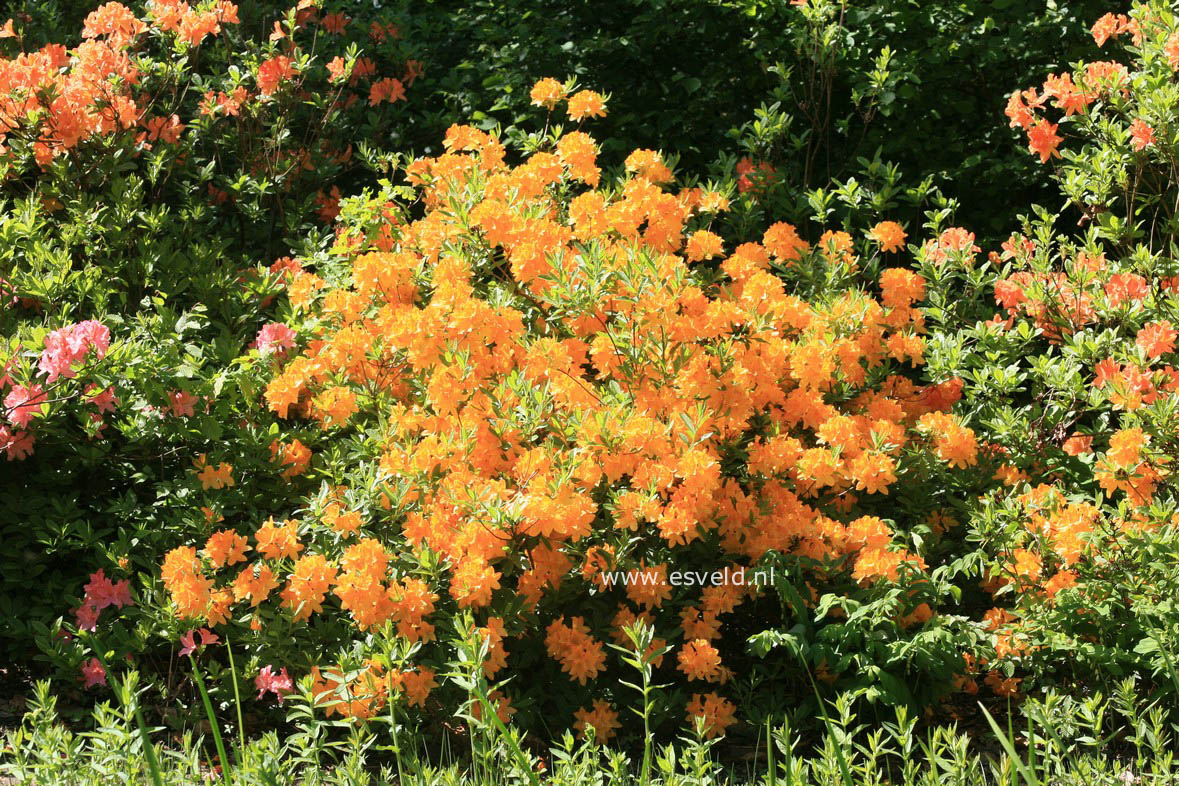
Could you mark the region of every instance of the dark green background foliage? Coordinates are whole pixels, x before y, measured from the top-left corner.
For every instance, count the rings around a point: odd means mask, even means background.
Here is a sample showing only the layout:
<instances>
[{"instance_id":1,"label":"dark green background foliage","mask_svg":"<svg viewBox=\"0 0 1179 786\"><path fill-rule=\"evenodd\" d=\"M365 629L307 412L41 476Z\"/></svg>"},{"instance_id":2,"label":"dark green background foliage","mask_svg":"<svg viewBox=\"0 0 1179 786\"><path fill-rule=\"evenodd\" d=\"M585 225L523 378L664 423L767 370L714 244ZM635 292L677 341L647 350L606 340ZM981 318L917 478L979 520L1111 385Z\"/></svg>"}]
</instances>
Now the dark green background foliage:
<instances>
[{"instance_id":1,"label":"dark green background foliage","mask_svg":"<svg viewBox=\"0 0 1179 786\"><path fill-rule=\"evenodd\" d=\"M789 184L793 189L818 187L856 172L855 159L880 149L882 159L897 163L911 183L930 175L956 184L960 221L982 236L1005 236L1019 208L1037 199L1054 199L1001 113L1008 94L1091 53L1089 25L1109 7L1098 0L1074 2L908 2L850 3L834 40L829 90L816 89L808 107L813 54L799 44L802 13L787 2L542 1L516 2L476 1L416 4L409 25L430 53L421 101L407 110L436 118L410 139L417 151L436 144L440 130L455 118L474 117L491 106L484 123L513 124L528 115L528 89L538 77L575 75L591 88L611 94L610 115L594 127L607 153L621 156L639 146L680 154L682 172L704 173L720 158L743 153L733 130L751 120L757 107L777 103L790 120L787 133L754 145L782 171L802 170L790 137L810 134L817 166ZM894 88L881 96L874 110L855 101L883 48L891 48Z\"/></svg>"},{"instance_id":2,"label":"dark green background foliage","mask_svg":"<svg viewBox=\"0 0 1179 786\"><path fill-rule=\"evenodd\" d=\"M783 171L801 170L789 186L813 188L856 172L855 159L880 149L882 160L896 163L911 183L932 175L955 186L960 222L983 237L1005 237L1022 205L1059 199L1037 174L1033 162L1001 114L1009 93L1093 53L1088 26L1110 6L1101 0L968 2L899 0L848 3L832 42L829 83L811 90L814 53L799 45L803 14L786 0L604 2L600 0L444 0L409 4L383 2L379 5L399 20L403 38L424 53L426 71L394 125L372 142L388 149L424 153L436 148L445 128L457 121L510 127L531 116L527 90L541 76L576 76L588 87L611 95L609 116L594 126L609 162L640 146L679 154L683 173L707 173L718 160L743 153L734 132L761 106L777 104L790 120L786 134L753 145ZM62 31L77 31L93 3L23 0L15 6L32 16L30 44L63 40ZM250 38L271 27L286 3L242 3L242 26L229 34ZM887 47L893 52L890 87L871 105L861 97L880 51ZM809 134L815 165L803 174L791 137ZM358 15L356 2L326 2L324 9Z\"/></svg>"}]
</instances>

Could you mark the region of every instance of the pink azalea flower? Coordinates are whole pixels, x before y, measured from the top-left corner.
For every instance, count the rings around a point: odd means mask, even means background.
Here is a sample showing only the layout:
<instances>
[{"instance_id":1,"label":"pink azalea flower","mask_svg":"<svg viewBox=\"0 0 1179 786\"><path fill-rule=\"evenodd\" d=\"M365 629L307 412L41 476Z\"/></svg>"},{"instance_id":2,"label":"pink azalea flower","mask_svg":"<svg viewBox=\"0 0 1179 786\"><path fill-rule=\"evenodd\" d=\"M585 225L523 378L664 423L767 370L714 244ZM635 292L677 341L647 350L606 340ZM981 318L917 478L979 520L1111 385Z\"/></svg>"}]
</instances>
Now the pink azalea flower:
<instances>
[{"instance_id":1,"label":"pink azalea flower","mask_svg":"<svg viewBox=\"0 0 1179 786\"><path fill-rule=\"evenodd\" d=\"M11 423L19 428L25 428L32 419L39 414L41 405L47 401L47 397L40 385L35 384L30 386L14 386L4 400L4 406L8 414L8 419Z\"/></svg>"},{"instance_id":2,"label":"pink azalea flower","mask_svg":"<svg viewBox=\"0 0 1179 786\"><path fill-rule=\"evenodd\" d=\"M195 630L189 630L179 638L179 642L183 645L178 656L183 657L189 655L196 649L197 645L194 640Z\"/></svg>"},{"instance_id":3,"label":"pink azalea flower","mask_svg":"<svg viewBox=\"0 0 1179 786\"><path fill-rule=\"evenodd\" d=\"M88 661L83 663L81 668L82 674L85 680L84 688L89 688L93 686L106 684L106 671L97 658L92 658Z\"/></svg>"},{"instance_id":4,"label":"pink azalea flower","mask_svg":"<svg viewBox=\"0 0 1179 786\"><path fill-rule=\"evenodd\" d=\"M201 648L219 643L220 640L218 636L207 628L203 628L199 630L190 630L181 636L179 640L182 645L179 655L182 657L189 655L201 647ZM200 644L197 643L195 637L198 633L200 637Z\"/></svg>"},{"instance_id":5,"label":"pink azalea flower","mask_svg":"<svg viewBox=\"0 0 1179 786\"><path fill-rule=\"evenodd\" d=\"M101 569L90 575L90 581L84 588L86 599L96 610L100 610L112 604L113 583L103 574L105 570Z\"/></svg>"},{"instance_id":6,"label":"pink azalea flower","mask_svg":"<svg viewBox=\"0 0 1179 786\"><path fill-rule=\"evenodd\" d=\"M19 298L14 294L15 290L7 279L0 276L0 306L14 306L19 302ZM5 297L11 293L11 298L6 304Z\"/></svg>"},{"instance_id":7,"label":"pink azalea flower","mask_svg":"<svg viewBox=\"0 0 1179 786\"><path fill-rule=\"evenodd\" d=\"M105 577L104 571L100 570L90 576L90 581L84 588L86 605L91 605L97 612L111 605L120 608L129 605L134 605L131 598L129 580L125 579L115 583Z\"/></svg>"},{"instance_id":8,"label":"pink azalea flower","mask_svg":"<svg viewBox=\"0 0 1179 786\"><path fill-rule=\"evenodd\" d=\"M260 672L255 680L255 687L259 690L258 699L261 700L267 692L272 692L281 704L284 696L293 690L293 682L284 666L278 673L274 672L272 666L267 665Z\"/></svg>"},{"instance_id":9,"label":"pink azalea flower","mask_svg":"<svg viewBox=\"0 0 1179 786\"><path fill-rule=\"evenodd\" d=\"M79 630L95 632L97 627L97 622L100 615L100 611L92 605L85 603L75 610L76 620L76 626Z\"/></svg>"},{"instance_id":10,"label":"pink azalea flower","mask_svg":"<svg viewBox=\"0 0 1179 786\"><path fill-rule=\"evenodd\" d=\"M113 412L119 401L112 386L103 391L96 393L92 392L98 389L97 385L91 384L87 389L87 393L91 395L90 402L95 405L100 413Z\"/></svg>"},{"instance_id":11,"label":"pink azalea flower","mask_svg":"<svg viewBox=\"0 0 1179 786\"><path fill-rule=\"evenodd\" d=\"M296 334L293 329L282 323L269 323L262 328L257 335L254 345L263 357L272 354L281 355L294 346Z\"/></svg>"},{"instance_id":12,"label":"pink azalea flower","mask_svg":"<svg viewBox=\"0 0 1179 786\"><path fill-rule=\"evenodd\" d=\"M194 405L199 399L194 395L186 391L178 390L172 390L168 395L170 402L167 410L175 417L190 417L194 415Z\"/></svg>"},{"instance_id":13,"label":"pink azalea flower","mask_svg":"<svg viewBox=\"0 0 1179 786\"><path fill-rule=\"evenodd\" d=\"M47 376L47 382L53 382L60 377L73 378L76 374L73 366L81 361L93 350L93 360L101 360L109 347L110 330L94 319L57 329L47 335L44 342L45 346L37 367Z\"/></svg>"},{"instance_id":14,"label":"pink azalea flower","mask_svg":"<svg viewBox=\"0 0 1179 786\"><path fill-rule=\"evenodd\" d=\"M25 459L32 453L35 440L33 433L29 431L10 431L7 426L0 425L0 450L4 451L8 461Z\"/></svg>"}]
</instances>

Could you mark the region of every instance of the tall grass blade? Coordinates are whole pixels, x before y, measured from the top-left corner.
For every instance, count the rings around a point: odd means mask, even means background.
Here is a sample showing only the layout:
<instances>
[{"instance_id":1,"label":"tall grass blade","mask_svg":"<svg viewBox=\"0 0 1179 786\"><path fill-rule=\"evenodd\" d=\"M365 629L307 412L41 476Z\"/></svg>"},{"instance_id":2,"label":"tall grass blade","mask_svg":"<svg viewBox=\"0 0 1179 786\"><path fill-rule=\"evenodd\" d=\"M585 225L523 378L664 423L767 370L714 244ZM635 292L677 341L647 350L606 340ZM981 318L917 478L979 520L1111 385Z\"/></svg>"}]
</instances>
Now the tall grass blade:
<instances>
[{"instance_id":1,"label":"tall grass blade","mask_svg":"<svg viewBox=\"0 0 1179 786\"><path fill-rule=\"evenodd\" d=\"M767 714L766 721L766 741L767 763L767 782L768 786L776 786L776 771L774 749L774 743L772 729L771 716Z\"/></svg>"},{"instance_id":2,"label":"tall grass blade","mask_svg":"<svg viewBox=\"0 0 1179 786\"><path fill-rule=\"evenodd\" d=\"M1018 757L1014 746L1013 739L1003 732L994 719L984 706L980 703L978 704L984 716L1001 745L1011 760L1015 768L1028 786L1040 786L1039 780L1034 773L1030 772L1024 762Z\"/></svg>"},{"instance_id":3,"label":"tall grass blade","mask_svg":"<svg viewBox=\"0 0 1179 786\"><path fill-rule=\"evenodd\" d=\"M239 680L232 652L231 643L227 635L225 644L232 677L238 728L239 746L238 761L239 767L244 761L246 746L242 707L239 686Z\"/></svg>"},{"instance_id":4,"label":"tall grass blade","mask_svg":"<svg viewBox=\"0 0 1179 786\"><path fill-rule=\"evenodd\" d=\"M194 677L209 721L216 749L221 762L222 773L227 783L233 784L234 780L232 776L232 766L228 758L216 717L196 660L190 655Z\"/></svg>"}]
</instances>

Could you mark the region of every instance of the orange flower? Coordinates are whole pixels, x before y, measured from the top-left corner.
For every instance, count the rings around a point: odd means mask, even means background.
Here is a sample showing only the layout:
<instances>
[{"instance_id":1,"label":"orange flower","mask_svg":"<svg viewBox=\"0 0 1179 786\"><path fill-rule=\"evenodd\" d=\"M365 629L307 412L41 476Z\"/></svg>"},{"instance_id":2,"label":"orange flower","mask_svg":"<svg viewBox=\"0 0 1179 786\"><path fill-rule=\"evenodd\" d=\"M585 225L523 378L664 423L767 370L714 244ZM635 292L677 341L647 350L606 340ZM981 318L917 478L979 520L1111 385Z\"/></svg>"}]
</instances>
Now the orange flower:
<instances>
[{"instance_id":1,"label":"orange flower","mask_svg":"<svg viewBox=\"0 0 1179 786\"><path fill-rule=\"evenodd\" d=\"M1077 456L1090 453L1092 448L1093 437L1074 433L1062 443L1062 450L1067 454L1071 456Z\"/></svg>"},{"instance_id":2,"label":"orange flower","mask_svg":"<svg viewBox=\"0 0 1179 786\"><path fill-rule=\"evenodd\" d=\"M593 699L592 708L579 709L575 712L576 722L573 727L578 731L578 737L584 739L588 726L593 728L595 745L605 743L612 739L621 725L618 721L618 714L609 703L601 699Z\"/></svg>"},{"instance_id":3,"label":"orange flower","mask_svg":"<svg viewBox=\"0 0 1179 786\"><path fill-rule=\"evenodd\" d=\"M298 522L294 520L287 520L281 525L276 525L272 516L255 532L256 550L268 559L295 558L303 548L297 537Z\"/></svg>"},{"instance_id":4,"label":"orange flower","mask_svg":"<svg viewBox=\"0 0 1179 786\"><path fill-rule=\"evenodd\" d=\"M877 242L884 253L892 253L902 249L907 235L901 225L893 221L882 221L874 226L869 233Z\"/></svg>"},{"instance_id":5,"label":"orange flower","mask_svg":"<svg viewBox=\"0 0 1179 786\"><path fill-rule=\"evenodd\" d=\"M432 639L434 635L434 626L423 619L434 611L438 595L430 591L428 586L422 580L414 578L405 578L399 583L395 582L389 587L388 594L393 603L393 618L397 624L398 634L413 642Z\"/></svg>"},{"instance_id":6,"label":"orange flower","mask_svg":"<svg viewBox=\"0 0 1179 786\"><path fill-rule=\"evenodd\" d=\"M562 136L558 143L558 155L563 164L568 168L571 176L581 180L591 186L597 186L600 181L600 172L596 164L597 147L592 138L588 135L578 131L572 131Z\"/></svg>"},{"instance_id":7,"label":"orange flower","mask_svg":"<svg viewBox=\"0 0 1179 786\"><path fill-rule=\"evenodd\" d=\"M307 620L313 612L322 612L322 603L328 591L337 579L337 569L323 555L310 554L295 561L287 586L280 594L284 607L293 610L295 621Z\"/></svg>"},{"instance_id":8,"label":"orange flower","mask_svg":"<svg viewBox=\"0 0 1179 786\"><path fill-rule=\"evenodd\" d=\"M517 711L512 707L509 698L502 691L494 690L487 694L488 703L494 707L496 715L500 722L506 724L510 722L511 718ZM481 720L483 715L483 706L482 702L474 702L471 707L471 714L477 720Z\"/></svg>"},{"instance_id":9,"label":"orange flower","mask_svg":"<svg viewBox=\"0 0 1179 786\"><path fill-rule=\"evenodd\" d=\"M1131 140L1131 145L1135 151L1142 151L1147 147L1153 145L1156 141L1153 128L1147 124L1141 119L1136 119L1130 124Z\"/></svg>"},{"instance_id":10,"label":"orange flower","mask_svg":"<svg viewBox=\"0 0 1179 786\"><path fill-rule=\"evenodd\" d=\"M1044 592L1049 598L1053 598L1060 590L1069 588L1075 585L1078 579L1077 574L1071 571L1063 570L1056 574L1044 584Z\"/></svg>"},{"instance_id":11,"label":"orange flower","mask_svg":"<svg viewBox=\"0 0 1179 786\"><path fill-rule=\"evenodd\" d=\"M106 36L113 46L121 48L131 43L134 38L147 30L147 26L137 18L129 9L117 2L109 2L91 12L85 19L82 34L83 39L91 39ZM6 23L6 29L11 30L12 19Z\"/></svg>"},{"instance_id":12,"label":"orange flower","mask_svg":"<svg viewBox=\"0 0 1179 786\"><path fill-rule=\"evenodd\" d=\"M604 117L606 114L604 97L599 93L588 90L582 90L569 97L567 110L571 119L579 121L587 117Z\"/></svg>"},{"instance_id":13,"label":"orange flower","mask_svg":"<svg viewBox=\"0 0 1179 786\"><path fill-rule=\"evenodd\" d=\"M769 252L779 259L785 261L794 261L800 259L802 254L809 249L809 245L799 237L794 226L784 222L779 222L770 226L764 234L762 243Z\"/></svg>"},{"instance_id":14,"label":"orange flower","mask_svg":"<svg viewBox=\"0 0 1179 786\"><path fill-rule=\"evenodd\" d=\"M821 236L817 246L831 261L849 265L854 264L853 241L848 232L827 230Z\"/></svg>"},{"instance_id":15,"label":"orange flower","mask_svg":"<svg viewBox=\"0 0 1179 786\"><path fill-rule=\"evenodd\" d=\"M535 83L530 92L532 105L543 106L551 111L559 102L564 99L566 94L564 86L557 80L546 76Z\"/></svg>"},{"instance_id":16,"label":"orange flower","mask_svg":"<svg viewBox=\"0 0 1179 786\"><path fill-rule=\"evenodd\" d=\"M429 694L437 685L436 671L424 666L419 666L413 671L403 672L398 676L400 686L404 689L409 706L424 707Z\"/></svg>"},{"instance_id":17,"label":"orange flower","mask_svg":"<svg viewBox=\"0 0 1179 786\"><path fill-rule=\"evenodd\" d=\"M293 62L288 56L278 55L274 57L264 61L259 65L256 80L261 95L266 96L272 95L287 81L296 73Z\"/></svg>"},{"instance_id":18,"label":"orange flower","mask_svg":"<svg viewBox=\"0 0 1179 786\"><path fill-rule=\"evenodd\" d=\"M369 660L360 671L346 676L340 668L332 668L322 671L317 667L313 667L311 673L314 705L324 709L325 716L329 717L334 714L363 720L370 718L384 706L392 677L383 677L381 667Z\"/></svg>"},{"instance_id":19,"label":"orange flower","mask_svg":"<svg viewBox=\"0 0 1179 786\"><path fill-rule=\"evenodd\" d=\"M482 607L490 604L493 591L500 588L500 573L484 561L477 559L463 559L453 572L450 587L450 593L457 601L460 607Z\"/></svg>"},{"instance_id":20,"label":"orange flower","mask_svg":"<svg viewBox=\"0 0 1179 786\"><path fill-rule=\"evenodd\" d=\"M325 15L321 21L322 26L327 33L336 35L344 33L351 19L343 14L338 12Z\"/></svg>"},{"instance_id":21,"label":"orange flower","mask_svg":"<svg viewBox=\"0 0 1179 786\"><path fill-rule=\"evenodd\" d=\"M657 608L661 606L663 601L671 597L671 586L668 582L667 575L668 565L664 564L629 571L629 581L626 585L626 593L632 602L650 608Z\"/></svg>"},{"instance_id":22,"label":"orange flower","mask_svg":"<svg viewBox=\"0 0 1179 786\"><path fill-rule=\"evenodd\" d=\"M938 457L955 467L963 468L974 465L977 461L978 446L973 430L962 426L950 415L940 412L933 412L922 416L918 422L919 426L931 433L935 440L935 446Z\"/></svg>"},{"instance_id":23,"label":"orange flower","mask_svg":"<svg viewBox=\"0 0 1179 786\"><path fill-rule=\"evenodd\" d=\"M312 400L312 410L314 415L321 423L321 427L326 430L331 426L343 426L357 410L356 395L351 389L341 386L335 386L326 389Z\"/></svg>"},{"instance_id":24,"label":"orange flower","mask_svg":"<svg viewBox=\"0 0 1179 786\"><path fill-rule=\"evenodd\" d=\"M1063 139L1056 134L1058 126L1045 120L1038 120L1028 131L1028 146L1030 151L1040 156L1042 163L1046 163L1051 157L1059 157L1057 149Z\"/></svg>"},{"instance_id":25,"label":"orange flower","mask_svg":"<svg viewBox=\"0 0 1179 786\"><path fill-rule=\"evenodd\" d=\"M234 486L235 482L232 476L232 466L222 461L216 468L206 463L206 454L202 454L193 462L198 470L197 478L201 483L204 490L225 488Z\"/></svg>"},{"instance_id":26,"label":"orange flower","mask_svg":"<svg viewBox=\"0 0 1179 786\"><path fill-rule=\"evenodd\" d=\"M729 726L735 722L736 705L715 693L693 694L692 698L687 707L688 723L694 726L702 722L705 737L710 738L723 735Z\"/></svg>"},{"instance_id":27,"label":"orange flower","mask_svg":"<svg viewBox=\"0 0 1179 786\"><path fill-rule=\"evenodd\" d=\"M896 582L899 578L901 565L908 565L911 570L924 570L926 566L922 559L904 550L891 550L870 548L863 550L858 554L854 564L852 578L866 585L880 578Z\"/></svg>"},{"instance_id":28,"label":"orange flower","mask_svg":"<svg viewBox=\"0 0 1179 786\"><path fill-rule=\"evenodd\" d=\"M297 438L288 443L273 443L271 447L272 455L276 455L279 461L284 468L280 476L285 480L303 474L309 468L312 455L311 451Z\"/></svg>"},{"instance_id":29,"label":"orange flower","mask_svg":"<svg viewBox=\"0 0 1179 786\"><path fill-rule=\"evenodd\" d=\"M850 477L855 481L857 489L865 491L870 494L880 493L888 494L888 486L896 482L895 463L891 457L878 453L866 453L855 458L852 462L850 469Z\"/></svg>"},{"instance_id":30,"label":"orange flower","mask_svg":"<svg viewBox=\"0 0 1179 786\"><path fill-rule=\"evenodd\" d=\"M1018 687L1023 678L1011 677L1004 678L998 671L993 670L988 672L984 680L996 695L1002 697L1014 697L1019 695Z\"/></svg>"},{"instance_id":31,"label":"orange flower","mask_svg":"<svg viewBox=\"0 0 1179 786\"><path fill-rule=\"evenodd\" d=\"M206 612L212 597L213 580L205 577L200 571L195 548L189 547L177 547L165 555L161 573L163 582L170 594L178 616L182 618L199 618Z\"/></svg>"},{"instance_id":32,"label":"orange flower","mask_svg":"<svg viewBox=\"0 0 1179 786\"><path fill-rule=\"evenodd\" d=\"M1142 449L1149 443L1149 436L1139 428L1119 430L1111 437L1109 447L1106 453L1106 458L1116 466L1123 469L1134 467L1139 463Z\"/></svg>"},{"instance_id":33,"label":"orange flower","mask_svg":"<svg viewBox=\"0 0 1179 786\"><path fill-rule=\"evenodd\" d=\"M581 685L585 685L587 680L594 677L604 669L605 655L602 645L590 636L588 628L581 617L573 617L569 625L565 625L562 618L553 621L546 630L545 645L551 656L561 663L562 669Z\"/></svg>"},{"instance_id":34,"label":"orange flower","mask_svg":"<svg viewBox=\"0 0 1179 786\"><path fill-rule=\"evenodd\" d=\"M396 103L394 102L407 99L403 83L397 78L388 77L375 82L370 86L369 105L374 107L382 102Z\"/></svg>"},{"instance_id":35,"label":"orange flower","mask_svg":"<svg viewBox=\"0 0 1179 786\"><path fill-rule=\"evenodd\" d=\"M1109 40L1129 30L1137 31L1138 22L1123 14L1106 13L1093 24L1091 32L1097 45L1101 47Z\"/></svg>"},{"instance_id":36,"label":"orange flower","mask_svg":"<svg viewBox=\"0 0 1179 786\"><path fill-rule=\"evenodd\" d=\"M222 530L211 535L208 539L205 546L205 554L216 569L226 565L231 565L245 560L245 554L248 549L248 540L244 537L231 530Z\"/></svg>"},{"instance_id":37,"label":"orange flower","mask_svg":"<svg viewBox=\"0 0 1179 786\"><path fill-rule=\"evenodd\" d=\"M339 55L330 60L326 65L329 75L329 82L338 83L344 81L349 75L349 65L347 60Z\"/></svg>"},{"instance_id":38,"label":"orange flower","mask_svg":"<svg viewBox=\"0 0 1179 786\"><path fill-rule=\"evenodd\" d=\"M735 168L738 176L737 186L739 193L751 192L755 195L771 184L777 173L776 169L767 162L759 162L755 164L752 159L747 156L738 161Z\"/></svg>"},{"instance_id":39,"label":"orange flower","mask_svg":"<svg viewBox=\"0 0 1179 786\"><path fill-rule=\"evenodd\" d=\"M342 511L337 503L331 503L324 509L323 519L336 533L343 535L350 535L358 531L365 521L359 511Z\"/></svg>"},{"instance_id":40,"label":"orange flower","mask_svg":"<svg viewBox=\"0 0 1179 786\"><path fill-rule=\"evenodd\" d=\"M889 308L906 308L925 297L925 283L921 276L909 270L901 268L889 268L880 273L880 284L882 291L882 303Z\"/></svg>"},{"instance_id":41,"label":"orange flower","mask_svg":"<svg viewBox=\"0 0 1179 786\"><path fill-rule=\"evenodd\" d=\"M1146 354L1147 358L1153 359L1174 351L1176 339L1179 335L1170 322L1165 320L1149 323L1137 332L1136 339L1136 345Z\"/></svg>"},{"instance_id":42,"label":"orange flower","mask_svg":"<svg viewBox=\"0 0 1179 786\"><path fill-rule=\"evenodd\" d=\"M636 173L640 177L655 183L666 183L674 179L671 171L664 163L660 154L653 150L641 149L636 149L625 159L624 164L627 171Z\"/></svg>"},{"instance_id":43,"label":"orange flower","mask_svg":"<svg viewBox=\"0 0 1179 786\"><path fill-rule=\"evenodd\" d=\"M258 563L243 568L233 582L232 589L235 601L250 599L251 607L256 607L267 598L270 592L277 588L278 582L270 568L263 563Z\"/></svg>"},{"instance_id":44,"label":"orange flower","mask_svg":"<svg viewBox=\"0 0 1179 786\"><path fill-rule=\"evenodd\" d=\"M695 639L684 644L678 655L679 669L690 679L711 682L724 682L725 675L722 670L720 654L717 649L704 639Z\"/></svg>"},{"instance_id":45,"label":"orange flower","mask_svg":"<svg viewBox=\"0 0 1179 786\"><path fill-rule=\"evenodd\" d=\"M690 235L685 249L685 253L689 261L700 261L722 255L723 251L723 241L717 234L704 230L700 230Z\"/></svg>"}]
</instances>

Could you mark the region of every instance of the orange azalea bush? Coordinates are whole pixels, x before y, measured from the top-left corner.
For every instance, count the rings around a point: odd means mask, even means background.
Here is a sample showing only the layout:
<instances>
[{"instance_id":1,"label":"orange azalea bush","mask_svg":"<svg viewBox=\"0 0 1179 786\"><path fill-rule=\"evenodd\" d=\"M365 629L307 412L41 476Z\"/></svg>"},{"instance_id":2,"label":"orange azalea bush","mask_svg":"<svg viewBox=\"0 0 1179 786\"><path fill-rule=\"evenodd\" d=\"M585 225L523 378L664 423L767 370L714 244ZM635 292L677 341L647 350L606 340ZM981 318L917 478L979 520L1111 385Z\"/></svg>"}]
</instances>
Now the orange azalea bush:
<instances>
[{"instance_id":1,"label":"orange azalea bush","mask_svg":"<svg viewBox=\"0 0 1179 786\"><path fill-rule=\"evenodd\" d=\"M774 223L759 242L731 247L709 228L729 201L717 190L674 187L675 175L654 150L635 150L617 179L604 176L589 134L557 125L518 166L496 137L464 125L448 130L442 155L412 161L404 170L418 210L388 192L345 201L334 247L305 260L287 290L299 347L266 385L265 400L295 444L314 446L306 470L321 485L283 520L245 521L168 554L162 575L177 615L197 624L253 627L263 654L322 675L348 668L322 648L362 641L368 675L405 674L434 675L445 671L459 618L470 614L485 645L484 674L494 680L527 673L552 679L505 680L502 707L552 711L609 736L625 698L613 686L625 626L644 620L673 655L658 664L678 685L688 717L703 716L712 735L732 724L758 673L797 689L807 667L890 675L961 671L961 640L946 635L954 620L926 624L946 579L931 572L919 533L941 526L935 500L919 490L950 485L980 461L976 434L949 411L961 396L959 379L921 385L913 377L925 354L924 280L893 260L906 235L898 224L827 230L809 242L791 224ZM761 661L745 641L811 615L821 597L864 608L856 621L834 608L800 664ZM896 651L915 640L924 660L908 671L884 648L852 655L859 642L881 639ZM373 700L352 711L326 685L319 691L337 712L367 715L396 685L376 679ZM830 285L809 302L791 293L790 280L801 273ZM562 85L541 83L533 93L538 104L555 107L566 98ZM458 700L441 691L418 703L448 714ZM564 105L574 120L598 100L581 92ZM413 656L393 662L378 642L397 642ZM275 630L291 631L299 648L283 650ZM761 637L761 655L781 640Z\"/></svg>"}]
</instances>

